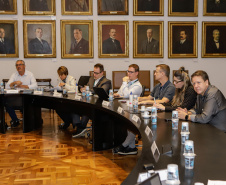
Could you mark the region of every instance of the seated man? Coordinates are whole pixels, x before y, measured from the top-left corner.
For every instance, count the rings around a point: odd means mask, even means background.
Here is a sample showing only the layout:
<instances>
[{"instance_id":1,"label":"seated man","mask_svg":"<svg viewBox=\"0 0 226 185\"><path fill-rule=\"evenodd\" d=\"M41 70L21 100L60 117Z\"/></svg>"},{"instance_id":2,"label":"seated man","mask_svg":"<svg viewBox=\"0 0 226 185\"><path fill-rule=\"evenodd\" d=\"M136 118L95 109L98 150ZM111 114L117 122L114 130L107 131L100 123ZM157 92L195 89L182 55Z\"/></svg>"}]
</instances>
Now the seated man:
<instances>
[{"instance_id":1,"label":"seated man","mask_svg":"<svg viewBox=\"0 0 226 185\"><path fill-rule=\"evenodd\" d=\"M156 66L155 74L156 81L157 79L160 83L156 85L151 93L152 94L147 97L140 97L139 100L139 104L154 104L155 102L158 103L167 103L171 101L172 100L175 93L175 87L169 80L170 69L168 65L162 64Z\"/></svg>"},{"instance_id":2,"label":"seated man","mask_svg":"<svg viewBox=\"0 0 226 185\"><path fill-rule=\"evenodd\" d=\"M71 91L75 90L76 82L74 78L68 74L68 69L64 66L62 66L58 68L57 72L59 76L59 82L57 87L60 88L68 90L66 91ZM60 110L56 110L57 114L61 117L61 119L65 122L60 125L59 126L60 129L67 129L69 127L70 123L74 123L73 122L72 114L70 113L65 112ZM75 127L75 125L72 126Z\"/></svg>"},{"instance_id":3,"label":"seated man","mask_svg":"<svg viewBox=\"0 0 226 185\"><path fill-rule=\"evenodd\" d=\"M25 62L22 60L17 60L16 65L17 72L13 73L10 78L7 84L6 85L6 89L16 88L27 89L36 89L37 87L37 83L35 78L34 77L33 73L25 69ZM17 127L19 124L19 118L18 120L16 113L15 115L15 110L11 107L10 99L7 99L6 103L5 101L6 110L9 114L12 120L10 122L12 127Z\"/></svg>"},{"instance_id":4,"label":"seated man","mask_svg":"<svg viewBox=\"0 0 226 185\"><path fill-rule=\"evenodd\" d=\"M196 103L194 109L192 109L188 112L186 109L178 108L178 113L179 119L187 120L191 120L192 122L196 122L206 124L208 123L225 132L226 130L226 100L224 96L221 91L214 86L210 85L208 74L204 71L200 70L192 74L191 78L194 89L197 93L197 98Z\"/></svg>"},{"instance_id":5,"label":"seated man","mask_svg":"<svg viewBox=\"0 0 226 185\"><path fill-rule=\"evenodd\" d=\"M94 93L93 87L97 87L102 88L107 92L108 95L110 88L111 90L112 84L111 86L111 81L104 76L103 74L104 70L104 66L102 64L98 63L94 65L94 68L93 75L94 76L90 77L88 84L86 85L89 86L89 90L93 93ZM72 137L76 138L77 137L84 136L85 133L87 129L86 128L87 124L89 120L89 117L85 116L81 116L83 117L80 119L80 115L74 113L73 118L74 119L76 124L77 124L77 128L76 133L74 133ZM81 91L86 88L84 87L85 88L81 88Z\"/></svg>"},{"instance_id":6,"label":"seated man","mask_svg":"<svg viewBox=\"0 0 226 185\"><path fill-rule=\"evenodd\" d=\"M139 81L138 78L139 70L139 66L135 64L131 64L128 69L127 73L129 75L123 78L123 83L118 92L114 94L115 97L124 96L122 97L128 98L130 94L131 91L133 95L135 95L140 96L142 92L142 86ZM127 131L127 136L125 141L119 146L113 149L113 153L117 153L123 155L130 155L137 154L138 152L136 147L135 146L135 134L129 131Z\"/></svg>"}]
</instances>

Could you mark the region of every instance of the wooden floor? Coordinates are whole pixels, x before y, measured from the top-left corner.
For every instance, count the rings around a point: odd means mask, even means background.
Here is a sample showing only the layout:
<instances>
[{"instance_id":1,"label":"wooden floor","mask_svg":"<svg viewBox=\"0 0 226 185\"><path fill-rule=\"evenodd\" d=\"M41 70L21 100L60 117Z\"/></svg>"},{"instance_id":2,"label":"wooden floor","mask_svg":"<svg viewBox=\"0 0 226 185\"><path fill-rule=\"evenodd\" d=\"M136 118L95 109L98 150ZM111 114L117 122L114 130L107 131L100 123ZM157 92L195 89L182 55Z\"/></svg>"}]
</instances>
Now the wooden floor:
<instances>
[{"instance_id":1,"label":"wooden floor","mask_svg":"<svg viewBox=\"0 0 226 185\"><path fill-rule=\"evenodd\" d=\"M100 185L119 185L128 175L134 166L141 152L141 148L138 147L139 151L138 155L126 156L113 155L111 150L100 152L92 152L90 143L88 138L72 138L73 129L71 125L68 130L62 131L58 129L58 125L62 122L56 113L51 112L48 110L43 110L42 116L44 121L43 128L39 130L24 134L22 131L22 124L17 128L8 129L6 134L0 134L0 184L3 185L7 184L8 185L14 184L19 185L38 185L42 184L51 185L55 184L59 185L64 184L83 185L87 184ZM8 114L5 121L9 124L10 120ZM22 116L18 111L18 117Z\"/></svg>"}]
</instances>

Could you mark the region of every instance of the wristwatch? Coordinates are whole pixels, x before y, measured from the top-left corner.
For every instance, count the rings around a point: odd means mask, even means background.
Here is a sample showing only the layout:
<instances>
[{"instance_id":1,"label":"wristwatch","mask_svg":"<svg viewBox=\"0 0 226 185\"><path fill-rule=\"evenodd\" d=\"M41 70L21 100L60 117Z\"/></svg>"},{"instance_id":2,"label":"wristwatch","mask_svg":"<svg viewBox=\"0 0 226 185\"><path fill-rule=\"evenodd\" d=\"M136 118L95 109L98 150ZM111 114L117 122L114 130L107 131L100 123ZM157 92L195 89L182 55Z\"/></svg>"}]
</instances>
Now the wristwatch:
<instances>
[{"instance_id":1,"label":"wristwatch","mask_svg":"<svg viewBox=\"0 0 226 185\"><path fill-rule=\"evenodd\" d=\"M188 121L188 113L185 117L185 120Z\"/></svg>"}]
</instances>

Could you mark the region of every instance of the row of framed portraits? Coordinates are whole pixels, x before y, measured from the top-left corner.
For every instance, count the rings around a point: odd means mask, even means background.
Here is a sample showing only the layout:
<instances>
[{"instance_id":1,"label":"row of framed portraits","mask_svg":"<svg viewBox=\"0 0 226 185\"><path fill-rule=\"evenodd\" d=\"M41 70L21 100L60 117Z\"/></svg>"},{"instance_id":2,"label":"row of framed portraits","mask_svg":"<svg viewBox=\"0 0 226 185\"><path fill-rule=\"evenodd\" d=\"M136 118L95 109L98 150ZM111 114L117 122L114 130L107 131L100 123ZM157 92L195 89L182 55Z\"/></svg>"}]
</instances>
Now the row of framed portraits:
<instances>
[{"instance_id":1,"label":"row of framed portraits","mask_svg":"<svg viewBox=\"0 0 226 185\"><path fill-rule=\"evenodd\" d=\"M24 56L26 58L56 58L56 24L55 20L23 20ZM61 20L61 58L93 58L93 20ZM99 58L125 58L129 57L129 21L98 21L98 54ZM164 26L163 21L133 21L133 58L163 58L163 45L164 41L163 34ZM168 58L197 58L197 38L198 30L197 26L198 22L168 22ZM226 57L226 22L203 22L202 37L202 57ZM0 20L0 57L18 57L18 37L17 20Z\"/></svg>"},{"instance_id":2,"label":"row of framed portraits","mask_svg":"<svg viewBox=\"0 0 226 185\"><path fill-rule=\"evenodd\" d=\"M56 15L56 0L23 0L23 15ZM198 16L198 0L168 0L168 16ZM93 0L61 0L62 15L93 15ZM133 0L134 7L133 10L134 15L164 16L164 0ZM128 4L129 0L97 0L98 6L98 15L128 15ZM203 16L226 16L226 0L203 0ZM0 14L17 14L17 0L0 0Z\"/></svg>"}]
</instances>

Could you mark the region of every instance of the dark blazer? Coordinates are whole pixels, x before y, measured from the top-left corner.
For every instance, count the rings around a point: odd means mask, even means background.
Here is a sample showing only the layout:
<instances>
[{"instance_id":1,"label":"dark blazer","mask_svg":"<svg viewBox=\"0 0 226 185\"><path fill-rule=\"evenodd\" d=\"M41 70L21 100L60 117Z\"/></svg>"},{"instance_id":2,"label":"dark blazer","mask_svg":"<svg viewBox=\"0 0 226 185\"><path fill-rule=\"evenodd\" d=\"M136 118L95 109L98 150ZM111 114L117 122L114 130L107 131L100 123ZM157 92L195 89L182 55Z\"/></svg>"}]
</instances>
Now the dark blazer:
<instances>
[{"instance_id":1,"label":"dark blazer","mask_svg":"<svg viewBox=\"0 0 226 185\"><path fill-rule=\"evenodd\" d=\"M4 45L1 41L0 44L0 54L15 54L15 49L13 44L14 43L9 40L10 39L4 38Z\"/></svg>"},{"instance_id":2,"label":"dark blazer","mask_svg":"<svg viewBox=\"0 0 226 185\"><path fill-rule=\"evenodd\" d=\"M140 47L139 52L141 54L159 54L159 41L156 40L152 38L152 41L149 43L148 44L148 40L144 40L141 45L141 49Z\"/></svg>"},{"instance_id":3,"label":"dark blazer","mask_svg":"<svg viewBox=\"0 0 226 185\"><path fill-rule=\"evenodd\" d=\"M173 46L173 54L192 54L193 52L193 46L191 42L187 40L182 44L180 44L180 41L175 42Z\"/></svg>"},{"instance_id":4,"label":"dark blazer","mask_svg":"<svg viewBox=\"0 0 226 185\"><path fill-rule=\"evenodd\" d=\"M218 4L215 3L215 0L207 0L207 12L210 13L226 13L226 0L220 0L220 3Z\"/></svg>"},{"instance_id":5,"label":"dark blazer","mask_svg":"<svg viewBox=\"0 0 226 185\"><path fill-rule=\"evenodd\" d=\"M71 45L70 49L69 54L89 54L89 42L86 40L82 38L78 44L77 45L75 40Z\"/></svg>"},{"instance_id":6,"label":"dark blazer","mask_svg":"<svg viewBox=\"0 0 226 185\"><path fill-rule=\"evenodd\" d=\"M115 39L114 43L111 38L109 38L103 41L102 49L102 53L105 54L116 54L123 53L120 43L121 42Z\"/></svg>"},{"instance_id":7,"label":"dark blazer","mask_svg":"<svg viewBox=\"0 0 226 185\"><path fill-rule=\"evenodd\" d=\"M107 79L104 75L99 81L95 87L99 87L103 88L106 92L108 95L109 93L109 91L112 87L111 82L111 80ZM94 93L93 86L95 81L93 75L91 78L90 76L89 82L87 84L89 87L91 92Z\"/></svg>"},{"instance_id":8,"label":"dark blazer","mask_svg":"<svg viewBox=\"0 0 226 185\"><path fill-rule=\"evenodd\" d=\"M0 0L0 10L8 11L13 9L10 7L9 0Z\"/></svg>"},{"instance_id":9,"label":"dark blazer","mask_svg":"<svg viewBox=\"0 0 226 185\"><path fill-rule=\"evenodd\" d=\"M194 12L194 0L172 0L172 12Z\"/></svg>"},{"instance_id":10,"label":"dark blazer","mask_svg":"<svg viewBox=\"0 0 226 185\"><path fill-rule=\"evenodd\" d=\"M29 3L30 9L28 10L33 11L49 11L48 4L47 5L47 0L41 0L43 1L37 0L30 0L30 5Z\"/></svg>"},{"instance_id":11,"label":"dark blazer","mask_svg":"<svg viewBox=\"0 0 226 185\"><path fill-rule=\"evenodd\" d=\"M219 41L219 49L217 49L216 44L214 41L215 40L213 40L209 41L206 45L206 53L226 53L226 50L223 42L221 41Z\"/></svg>"},{"instance_id":12,"label":"dark blazer","mask_svg":"<svg viewBox=\"0 0 226 185\"><path fill-rule=\"evenodd\" d=\"M102 0L102 11L124 11L124 9L125 11L124 6L121 0Z\"/></svg>"},{"instance_id":13,"label":"dark blazer","mask_svg":"<svg viewBox=\"0 0 226 185\"><path fill-rule=\"evenodd\" d=\"M32 39L29 43L28 45L29 49L29 54L52 54L52 50L49 45L47 41L43 40L42 39L42 43L36 38L34 39Z\"/></svg>"},{"instance_id":14,"label":"dark blazer","mask_svg":"<svg viewBox=\"0 0 226 185\"><path fill-rule=\"evenodd\" d=\"M161 0L150 0L152 1L146 0L139 0L138 3L138 11L160 11L160 5L159 1Z\"/></svg>"}]
</instances>

